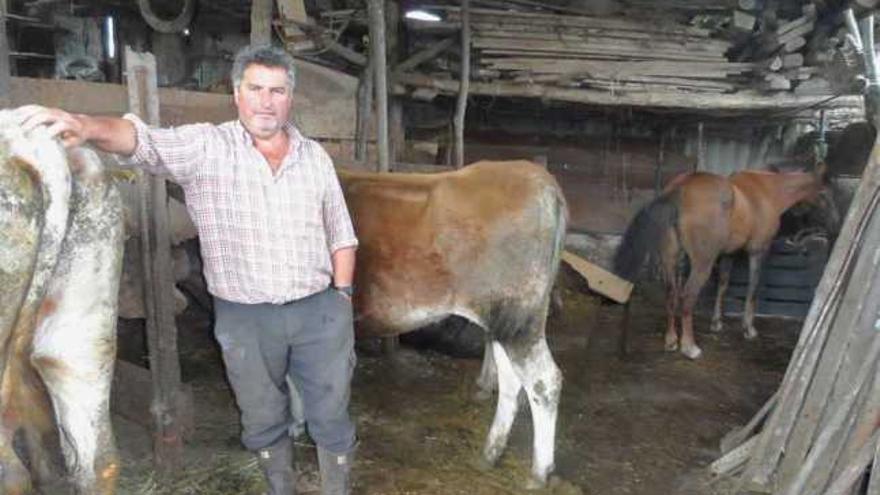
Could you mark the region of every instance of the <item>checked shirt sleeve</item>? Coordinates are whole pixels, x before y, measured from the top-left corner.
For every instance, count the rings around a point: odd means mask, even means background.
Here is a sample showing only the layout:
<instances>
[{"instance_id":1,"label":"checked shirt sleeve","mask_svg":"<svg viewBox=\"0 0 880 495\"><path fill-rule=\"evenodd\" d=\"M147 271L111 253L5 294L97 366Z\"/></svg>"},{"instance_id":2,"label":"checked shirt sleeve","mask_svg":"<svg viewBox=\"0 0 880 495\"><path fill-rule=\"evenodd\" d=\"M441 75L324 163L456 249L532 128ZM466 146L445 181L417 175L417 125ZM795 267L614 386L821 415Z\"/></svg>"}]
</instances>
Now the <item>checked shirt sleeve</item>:
<instances>
[{"instance_id":1,"label":"checked shirt sleeve","mask_svg":"<svg viewBox=\"0 0 880 495\"><path fill-rule=\"evenodd\" d=\"M116 160L123 166L137 166L150 173L168 176L177 183L185 183L194 176L198 167L205 163L207 143L214 128L212 124L194 124L168 128L149 127L140 118L133 114L126 114L123 118L133 123L136 131L136 146L134 152L129 157L119 156Z\"/></svg>"},{"instance_id":2,"label":"checked shirt sleeve","mask_svg":"<svg viewBox=\"0 0 880 495\"><path fill-rule=\"evenodd\" d=\"M325 189L323 199L323 216L328 248L331 253L345 247L356 247L358 243L338 178L331 159L322 149L318 154L320 162L320 168L324 176Z\"/></svg>"}]
</instances>

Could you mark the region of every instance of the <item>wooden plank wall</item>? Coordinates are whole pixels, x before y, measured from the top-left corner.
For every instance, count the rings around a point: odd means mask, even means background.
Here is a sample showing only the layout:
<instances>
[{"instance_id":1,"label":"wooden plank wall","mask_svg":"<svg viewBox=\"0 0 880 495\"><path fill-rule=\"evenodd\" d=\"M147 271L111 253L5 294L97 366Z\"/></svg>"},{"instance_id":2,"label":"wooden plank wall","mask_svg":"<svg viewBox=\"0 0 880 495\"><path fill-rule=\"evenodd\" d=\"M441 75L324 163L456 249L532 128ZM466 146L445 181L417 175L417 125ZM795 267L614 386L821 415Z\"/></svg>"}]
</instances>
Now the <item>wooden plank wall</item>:
<instances>
[{"instance_id":1,"label":"wooden plank wall","mask_svg":"<svg viewBox=\"0 0 880 495\"><path fill-rule=\"evenodd\" d=\"M320 140L339 141L353 141L356 116L355 107L357 82L355 78L324 67L302 61L297 61L297 84L292 119L306 135ZM127 95L124 85L79 81L12 77L11 81L10 98L12 106L35 104L63 108L72 112L106 115L121 115L127 111ZM161 124L166 125L178 125L196 122L223 122L236 118L232 95L159 88Z\"/></svg>"}]
</instances>

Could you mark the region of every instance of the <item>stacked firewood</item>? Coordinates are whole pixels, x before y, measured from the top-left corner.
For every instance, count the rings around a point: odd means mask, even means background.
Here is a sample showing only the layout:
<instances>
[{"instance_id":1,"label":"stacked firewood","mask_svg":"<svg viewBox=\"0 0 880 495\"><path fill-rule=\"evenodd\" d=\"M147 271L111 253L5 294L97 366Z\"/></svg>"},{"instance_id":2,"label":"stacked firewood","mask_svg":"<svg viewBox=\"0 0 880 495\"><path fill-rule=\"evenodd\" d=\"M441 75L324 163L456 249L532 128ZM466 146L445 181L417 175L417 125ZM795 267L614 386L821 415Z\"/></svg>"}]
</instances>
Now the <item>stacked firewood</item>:
<instances>
[{"instance_id":1,"label":"stacked firewood","mask_svg":"<svg viewBox=\"0 0 880 495\"><path fill-rule=\"evenodd\" d=\"M757 87L769 91L785 91L792 90L797 94L810 95L846 92L852 81L852 73L846 66L838 67L833 66L846 61L839 60L840 47L844 45L847 29L834 12L818 12L815 3L804 3L798 12L773 10L775 3L740 0L738 9L734 10L732 28L744 41L734 51L734 60L753 62L761 68L755 73L761 80ZM829 81L826 74L835 74L841 78L837 81Z\"/></svg>"},{"instance_id":2,"label":"stacked firewood","mask_svg":"<svg viewBox=\"0 0 880 495\"><path fill-rule=\"evenodd\" d=\"M853 85L855 66L846 57L847 50L858 52L860 48L846 43L848 30L839 13L822 2L727 0L692 2L669 0L660 3L644 1L644 9L624 15L589 15L584 13L526 9L536 2L516 1L511 8L470 8L470 26L472 37L472 79L545 87L598 89L625 93L688 92L713 94L745 91L774 92L792 92L799 95L827 95L860 92ZM437 23L408 22L408 29L423 33L453 33L461 27L461 8L451 5L439 5L431 9L443 13L444 21ZM459 72L454 62L433 76L450 76Z\"/></svg>"},{"instance_id":3,"label":"stacked firewood","mask_svg":"<svg viewBox=\"0 0 880 495\"><path fill-rule=\"evenodd\" d=\"M673 19L657 20L486 9L471 9L472 46L479 76L488 79L569 87L592 88L626 92L686 91L712 93L732 92L747 84L747 74L754 71L758 64L730 62L724 54L732 47L729 40L713 37L709 29L676 23ZM438 7L446 12L446 25L460 26L460 12L458 7Z\"/></svg>"}]
</instances>

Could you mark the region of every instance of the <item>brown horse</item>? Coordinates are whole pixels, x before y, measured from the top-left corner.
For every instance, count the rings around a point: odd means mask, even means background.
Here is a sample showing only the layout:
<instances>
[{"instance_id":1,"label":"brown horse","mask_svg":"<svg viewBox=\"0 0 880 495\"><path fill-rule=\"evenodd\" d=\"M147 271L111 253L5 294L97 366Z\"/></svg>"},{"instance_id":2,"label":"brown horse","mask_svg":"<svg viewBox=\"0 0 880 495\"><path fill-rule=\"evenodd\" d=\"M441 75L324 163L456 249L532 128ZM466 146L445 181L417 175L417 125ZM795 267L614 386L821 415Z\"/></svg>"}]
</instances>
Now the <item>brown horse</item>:
<instances>
[{"instance_id":1,"label":"brown horse","mask_svg":"<svg viewBox=\"0 0 880 495\"><path fill-rule=\"evenodd\" d=\"M753 339L758 335L753 325L755 307L754 298L762 261L778 229L782 213L798 202L815 198L823 190L826 168L822 163L810 172L789 172L741 171L726 178L711 173L699 172L680 175L670 182L660 196L639 211L627 229L614 261L615 273L632 280L651 253L659 260L667 288L667 312L668 326L665 338L665 348L670 351L678 350L691 359L697 359L702 353L693 336L692 312L700 291L710 275L716 258L742 249L749 254L749 282L742 324L746 339ZM721 304L728 284L732 259L728 256L723 256L719 268L719 286L711 328L719 332L722 327ZM676 314L680 311L681 336L676 333ZM689 273L684 281L683 262L687 262Z\"/></svg>"}]
</instances>

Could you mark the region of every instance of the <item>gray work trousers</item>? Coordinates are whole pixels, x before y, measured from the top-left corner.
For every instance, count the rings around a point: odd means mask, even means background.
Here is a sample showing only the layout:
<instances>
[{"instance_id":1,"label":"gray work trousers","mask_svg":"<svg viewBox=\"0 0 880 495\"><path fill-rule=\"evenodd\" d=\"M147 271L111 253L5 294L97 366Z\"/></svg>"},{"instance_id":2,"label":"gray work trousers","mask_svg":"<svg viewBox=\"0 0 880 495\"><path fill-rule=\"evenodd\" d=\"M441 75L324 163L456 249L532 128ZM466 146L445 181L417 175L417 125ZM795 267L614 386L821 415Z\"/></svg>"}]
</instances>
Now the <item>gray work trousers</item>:
<instances>
[{"instance_id":1,"label":"gray work trousers","mask_svg":"<svg viewBox=\"0 0 880 495\"><path fill-rule=\"evenodd\" d=\"M241 304L215 298L215 336L221 347L227 375L241 413L242 442L250 451L268 447L287 434L292 422L286 377L293 382L301 395L310 434L317 445L333 453L346 454L356 445L355 429L348 412L351 379L355 363L352 306L346 297L332 288L282 305L264 304Z\"/></svg>"}]
</instances>

